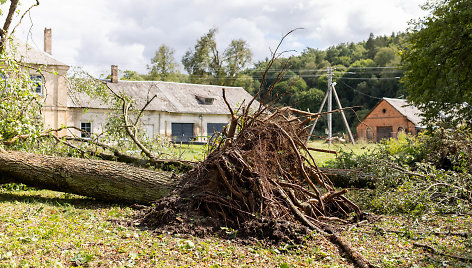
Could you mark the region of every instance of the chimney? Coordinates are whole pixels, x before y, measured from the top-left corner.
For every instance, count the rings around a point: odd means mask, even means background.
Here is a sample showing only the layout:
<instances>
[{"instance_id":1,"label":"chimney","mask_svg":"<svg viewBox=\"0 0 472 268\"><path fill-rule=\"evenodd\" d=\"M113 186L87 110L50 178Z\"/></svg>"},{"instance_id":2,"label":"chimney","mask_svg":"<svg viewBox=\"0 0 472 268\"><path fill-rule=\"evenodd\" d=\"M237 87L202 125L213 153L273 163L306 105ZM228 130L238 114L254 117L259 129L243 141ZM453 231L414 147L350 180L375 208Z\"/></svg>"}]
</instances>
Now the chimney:
<instances>
[{"instance_id":1,"label":"chimney","mask_svg":"<svg viewBox=\"0 0 472 268\"><path fill-rule=\"evenodd\" d=\"M52 38L51 29L49 28L45 28L44 31L44 51L49 54L52 55Z\"/></svg>"},{"instance_id":2,"label":"chimney","mask_svg":"<svg viewBox=\"0 0 472 268\"><path fill-rule=\"evenodd\" d=\"M118 83L118 66L116 65L111 65L111 82L114 83Z\"/></svg>"}]
</instances>

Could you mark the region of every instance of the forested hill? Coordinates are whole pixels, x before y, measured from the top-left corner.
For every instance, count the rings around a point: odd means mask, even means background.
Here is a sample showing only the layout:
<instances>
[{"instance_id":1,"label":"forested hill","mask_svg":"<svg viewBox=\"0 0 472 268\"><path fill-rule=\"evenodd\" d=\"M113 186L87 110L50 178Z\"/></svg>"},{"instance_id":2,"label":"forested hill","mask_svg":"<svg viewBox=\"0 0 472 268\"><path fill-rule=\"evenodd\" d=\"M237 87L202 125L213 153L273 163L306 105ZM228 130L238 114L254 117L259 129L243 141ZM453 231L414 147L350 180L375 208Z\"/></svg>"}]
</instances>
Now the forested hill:
<instances>
[{"instance_id":1,"label":"forested hill","mask_svg":"<svg viewBox=\"0 0 472 268\"><path fill-rule=\"evenodd\" d=\"M401 33L388 36L375 36L371 34L367 41L356 43L342 43L324 50L309 48L305 49L300 55L287 58L282 58L272 66L267 75L264 84L266 88L273 83L282 69L287 71L282 81L277 84L274 91L279 97L277 104L291 106L303 110L318 111L327 88L327 67L334 67L333 81L343 107L362 106L360 109L356 109L358 117L362 118L369 112L382 97L405 97L405 93L399 81L403 73L398 68L400 61L399 50L405 38L405 34ZM260 79L268 63L268 59L256 64L255 68L247 71L254 79L254 88L258 88ZM333 116L333 130L343 132L344 128L340 116ZM359 122L353 112L347 112L347 118L352 128ZM321 119L321 126L317 127L319 135L324 132L324 123ZM338 108L336 103L333 99L333 108Z\"/></svg>"},{"instance_id":2,"label":"forested hill","mask_svg":"<svg viewBox=\"0 0 472 268\"><path fill-rule=\"evenodd\" d=\"M402 89L399 81L402 73L398 68L400 61L399 51L407 34L401 33L390 36L375 36L371 33L367 40L359 43L342 43L324 50L306 48L300 55L287 58L279 58L277 62L272 65L264 81L264 90L273 84L282 70L286 72L282 80L277 83L275 90L276 105L288 105L303 110L318 111L327 87L327 67L334 67L333 81L336 82L336 89L343 107L362 106L356 109L358 117L362 119L382 97L399 97L406 94ZM240 86L253 93L259 88L261 78L269 61L268 59L257 63L252 67L248 68L252 59L252 54L247 43L242 39L235 40L222 52L217 50L215 35L217 29L212 29L197 41L194 48L187 51L181 62L187 73L181 73L178 69L179 65L174 57L174 50L166 45L161 45L151 60L147 74L139 74L135 71L125 70L122 74L122 80L156 80L205 84L214 84L226 86ZM333 115L333 131L345 131L340 115ZM346 115L351 127L355 127L359 121L354 113L350 111ZM317 129L317 134L323 134L325 121L320 120L320 125ZM333 101L334 109L338 106Z\"/></svg>"}]
</instances>

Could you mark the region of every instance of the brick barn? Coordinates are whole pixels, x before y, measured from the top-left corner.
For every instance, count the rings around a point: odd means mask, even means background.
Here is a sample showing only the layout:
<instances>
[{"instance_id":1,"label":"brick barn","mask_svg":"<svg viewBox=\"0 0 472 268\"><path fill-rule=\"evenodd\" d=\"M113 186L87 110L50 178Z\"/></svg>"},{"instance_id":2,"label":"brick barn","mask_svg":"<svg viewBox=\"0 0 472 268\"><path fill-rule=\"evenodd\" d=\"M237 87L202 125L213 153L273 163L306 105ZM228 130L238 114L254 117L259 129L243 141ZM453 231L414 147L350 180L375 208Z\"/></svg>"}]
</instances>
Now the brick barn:
<instances>
[{"instance_id":1,"label":"brick barn","mask_svg":"<svg viewBox=\"0 0 472 268\"><path fill-rule=\"evenodd\" d=\"M396 138L399 132L404 132L416 135L420 130L424 128L421 124L422 117L421 112L414 106L408 103L405 99L383 98L372 110L356 128L358 140L375 141L379 141L383 139Z\"/></svg>"}]
</instances>

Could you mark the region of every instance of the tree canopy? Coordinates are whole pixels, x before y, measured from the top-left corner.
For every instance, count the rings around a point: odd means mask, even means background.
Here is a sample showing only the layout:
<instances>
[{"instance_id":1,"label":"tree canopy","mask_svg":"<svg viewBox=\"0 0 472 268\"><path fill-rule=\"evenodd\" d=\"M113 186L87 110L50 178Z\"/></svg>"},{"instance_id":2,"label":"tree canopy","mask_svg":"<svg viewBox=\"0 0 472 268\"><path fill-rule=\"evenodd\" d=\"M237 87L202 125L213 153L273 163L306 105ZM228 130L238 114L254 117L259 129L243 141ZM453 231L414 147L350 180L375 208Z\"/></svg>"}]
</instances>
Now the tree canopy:
<instances>
[{"instance_id":1,"label":"tree canopy","mask_svg":"<svg viewBox=\"0 0 472 268\"><path fill-rule=\"evenodd\" d=\"M157 80L168 81L172 80L173 76L178 73L178 64L175 60L174 56L175 50L165 45L161 45L155 53L154 57L151 60L151 65L148 66L149 72L150 77L154 79L151 80Z\"/></svg>"},{"instance_id":2,"label":"tree canopy","mask_svg":"<svg viewBox=\"0 0 472 268\"><path fill-rule=\"evenodd\" d=\"M412 22L408 34L407 43L402 51L402 63L405 75L403 80L407 89L409 99L425 112L425 116L430 123L437 122L438 119L456 123L456 119L467 120L470 124L472 117L472 111L470 107L472 103L472 81L471 77L472 57L472 0L442 0L428 2L423 8L430 11L430 15L417 21Z\"/></svg>"},{"instance_id":3,"label":"tree canopy","mask_svg":"<svg viewBox=\"0 0 472 268\"><path fill-rule=\"evenodd\" d=\"M205 83L231 86L238 85L238 80L244 80L250 78L242 76L242 72L251 62L252 58L252 54L246 41L241 39L233 40L222 54L217 50L216 37L217 30L213 28L199 39L195 45L193 50L189 49L181 60L185 70L189 73L190 81L196 83Z\"/></svg>"}]
</instances>

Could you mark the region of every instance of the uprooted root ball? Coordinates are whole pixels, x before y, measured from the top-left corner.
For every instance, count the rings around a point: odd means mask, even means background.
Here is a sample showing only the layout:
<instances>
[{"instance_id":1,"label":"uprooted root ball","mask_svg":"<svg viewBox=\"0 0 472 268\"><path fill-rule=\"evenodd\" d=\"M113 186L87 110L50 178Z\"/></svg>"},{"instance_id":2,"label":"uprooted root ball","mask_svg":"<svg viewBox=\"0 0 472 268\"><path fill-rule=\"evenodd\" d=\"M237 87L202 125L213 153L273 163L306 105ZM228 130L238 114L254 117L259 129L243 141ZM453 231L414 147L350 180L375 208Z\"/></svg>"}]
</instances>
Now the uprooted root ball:
<instances>
[{"instance_id":1,"label":"uprooted root ball","mask_svg":"<svg viewBox=\"0 0 472 268\"><path fill-rule=\"evenodd\" d=\"M315 230L324 221L330 220L345 221L360 216L360 209L344 196L346 190L336 191L327 176L320 171L303 142L307 136L305 125L308 120L303 121L288 117L287 110L279 110L270 116L262 117L241 116L233 119L232 124L237 124L239 129L236 136L229 134L214 145L208 157L193 170L184 176L181 183L171 196L158 201L144 218L143 223L154 228L168 223L185 224L196 223L214 227L207 232L213 232L220 227L237 230L242 228L246 230L259 226L266 228L272 224L273 233L285 229L285 234L267 235L275 240L292 239L288 233L295 231L290 228L279 228L290 222L293 226L301 224ZM253 235L264 234L265 230L248 232Z\"/></svg>"}]
</instances>

